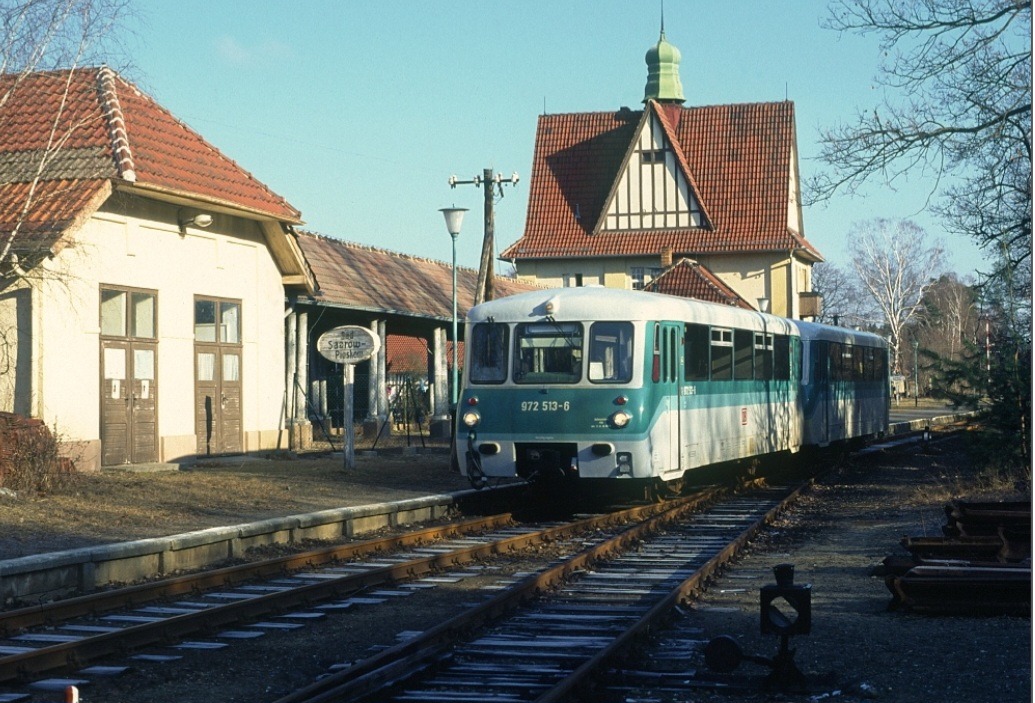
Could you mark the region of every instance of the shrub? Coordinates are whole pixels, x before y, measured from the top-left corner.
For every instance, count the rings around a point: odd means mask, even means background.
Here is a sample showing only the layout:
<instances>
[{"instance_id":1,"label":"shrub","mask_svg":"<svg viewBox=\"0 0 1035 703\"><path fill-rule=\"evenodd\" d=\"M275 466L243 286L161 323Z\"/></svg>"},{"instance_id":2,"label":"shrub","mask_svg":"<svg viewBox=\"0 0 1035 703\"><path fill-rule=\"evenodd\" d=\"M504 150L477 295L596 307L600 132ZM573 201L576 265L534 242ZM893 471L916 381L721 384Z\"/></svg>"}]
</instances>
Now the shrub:
<instances>
[{"instance_id":1,"label":"shrub","mask_svg":"<svg viewBox=\"0 0 1035 703\"><path fill-rule=\"evenodd\" d=\"M16 491L30 491L38 493L47 493L66 484L74 472L74 465L70 459L59 455L59 440L41 420L23 417L9 413L0 413L0 486Z\"/></svg>"}]
</instances>

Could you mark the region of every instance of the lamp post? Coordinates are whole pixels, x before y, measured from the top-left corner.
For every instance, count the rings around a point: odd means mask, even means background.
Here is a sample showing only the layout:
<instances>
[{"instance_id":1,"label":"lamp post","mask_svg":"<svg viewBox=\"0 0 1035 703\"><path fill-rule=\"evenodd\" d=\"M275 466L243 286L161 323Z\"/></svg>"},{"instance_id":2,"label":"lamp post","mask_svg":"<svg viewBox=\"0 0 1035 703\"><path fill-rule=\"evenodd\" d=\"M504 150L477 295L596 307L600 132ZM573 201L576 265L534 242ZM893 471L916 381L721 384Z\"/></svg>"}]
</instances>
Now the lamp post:
<instances>
[{"instance_id":1,"label":"lamp post","mask_svg":"<svg viewBox=\"0 0 1035 703\"><path fill-rule=\"evenodd\" d=\"M451 207L440 209L444 216L447 228L452 241L452 337L453 341L452 358L452 383L451 408L455 408L458 401L458 366L457 355L458 333L457 296L456 241L460 233L463 217L467 209Z\"/></svg>"},{"instance_id":2,"label":"lamp post","mask_svg":"<svg viewBox=\"0 0 1035 703\"><path fill-rule=\"evenodd\" d=\"M915 339L912 343L914 351L914 389L915 407L918 407L918 397L919 393L918 376L918 352L919 342Z\"/></svg>"}]
</instances>

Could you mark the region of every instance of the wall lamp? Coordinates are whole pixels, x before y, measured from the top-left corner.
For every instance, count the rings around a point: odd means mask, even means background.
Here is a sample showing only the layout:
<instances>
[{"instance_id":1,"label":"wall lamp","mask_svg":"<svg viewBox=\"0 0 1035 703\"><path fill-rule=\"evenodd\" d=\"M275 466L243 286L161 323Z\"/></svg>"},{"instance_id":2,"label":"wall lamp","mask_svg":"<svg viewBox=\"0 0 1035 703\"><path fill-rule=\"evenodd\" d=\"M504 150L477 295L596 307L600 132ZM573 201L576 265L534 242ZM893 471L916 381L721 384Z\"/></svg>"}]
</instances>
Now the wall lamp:
<instances>
[{"instance_id":1,"label":"wall lamp","mask_svg":"<svg viewBox=\"0 0 1035 703\"><path fill-rule=\"evenodd\" d=\"M191 226L202 228L207 228L213 223L214 219L212 215L205 213L198 213L186 219L179 218L179 227L181 236L186 235L186 227Z\"/></svg>"}]
</instances>

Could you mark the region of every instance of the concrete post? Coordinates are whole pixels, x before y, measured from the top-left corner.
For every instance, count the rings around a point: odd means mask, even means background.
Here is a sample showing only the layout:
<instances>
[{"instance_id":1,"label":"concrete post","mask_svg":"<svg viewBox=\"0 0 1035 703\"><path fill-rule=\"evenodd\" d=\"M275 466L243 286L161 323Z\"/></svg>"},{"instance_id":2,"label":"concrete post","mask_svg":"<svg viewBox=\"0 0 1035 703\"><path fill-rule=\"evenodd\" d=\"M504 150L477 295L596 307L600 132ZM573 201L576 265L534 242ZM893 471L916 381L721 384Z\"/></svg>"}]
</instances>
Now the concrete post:
<instances>
[{"instance_id":1,"label":"concrete post","mask_svg":"<svg viewBox=\"0 0 1035 703\"><path fill-rule=\"evenodd\" d=\"M432 342L432 415L429 432L432 437L445 438L451 436L449 410L449 384L447 378L447 334L445 328L437 327L434 331Z\"/></svg>"}]
</instances>

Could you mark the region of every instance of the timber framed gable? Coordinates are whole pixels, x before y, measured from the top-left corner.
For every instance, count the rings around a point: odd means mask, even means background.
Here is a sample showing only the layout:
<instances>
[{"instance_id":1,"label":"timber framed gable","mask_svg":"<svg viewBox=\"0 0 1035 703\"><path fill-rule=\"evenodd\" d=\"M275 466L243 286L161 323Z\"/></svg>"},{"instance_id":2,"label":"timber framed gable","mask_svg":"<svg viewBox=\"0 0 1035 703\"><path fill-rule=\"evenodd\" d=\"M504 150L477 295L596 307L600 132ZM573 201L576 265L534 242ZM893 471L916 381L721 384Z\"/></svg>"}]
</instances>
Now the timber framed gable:
<instances>
[{"instance_id":1,"label":"timber framed gable","mask_svg":"<svg viewBox=\"0 0 1035 703\"><path fill-rule=\"evenodd\" d=\"M592 233L676 229L710 229L710 222L694 179L680 146L657 103L649 101L626 152Z\"/></svg>"}]
</instances>

